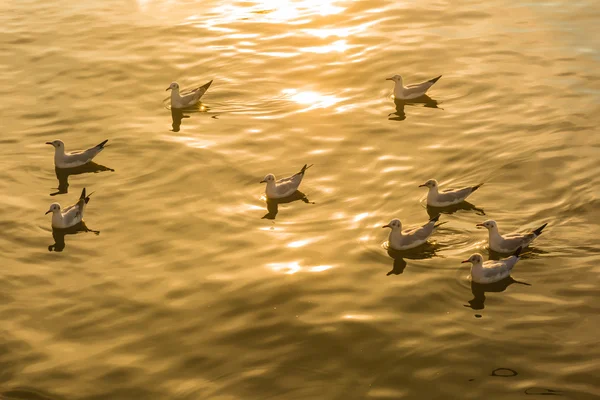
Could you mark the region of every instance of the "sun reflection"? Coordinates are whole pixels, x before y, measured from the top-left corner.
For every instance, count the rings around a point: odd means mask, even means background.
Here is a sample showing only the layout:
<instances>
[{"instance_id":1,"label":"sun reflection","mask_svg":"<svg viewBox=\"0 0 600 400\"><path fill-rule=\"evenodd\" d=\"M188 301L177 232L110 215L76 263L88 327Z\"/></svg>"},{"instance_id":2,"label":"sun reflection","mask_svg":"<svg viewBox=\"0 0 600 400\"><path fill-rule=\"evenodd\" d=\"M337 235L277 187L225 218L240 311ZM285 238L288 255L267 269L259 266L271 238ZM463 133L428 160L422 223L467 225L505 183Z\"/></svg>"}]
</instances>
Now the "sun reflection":
<instances>
[{"instance_id":1,"label":"sun reflection","mask_svg":"<svg viewBox=\"0 0 600 400\"><path fill-rule=\"evenodd\" d=\"M293 261L291 262L277 263L273 263L267 264L267 267L276 272L284 271L285 274L294 274L303 270L310 272L323 272L334 267L331 265L303 266L302 267L298 261Z\"/></svg>"},{"instance_id":2,"label":"sun reflection","mask_svg":"<svg viewBox=\"0 0 600 400\"><path fill-rule=\"evenodd\" d=\"M281 91L285 95L290 96L290 99L295 102L302 105L309 105L309 107L301 111L306 111L319 108L327 108L332 106L344 100L333 95L323 95L319 93L315 92L305 91L307 92L300 92L295 89L285 89Z\"/></svg>"},{"instance_id":3,"label":"sun reflection","mask_svg":"<svg viewBox=\"0 0 600 400\"><path fill-rule=\"evenodd\" d=\"M213 26L239 20L249 20L274 23L291 22L301 23L306 22L306 18L314 15L325 16L333 15L342 13L346 8L337 4L344 2L339 0L261 0L259 1L236 1L214 8L213 12L221 17L212 21L209 25Z\"/></svg>"},{"instance_id":4,"label":"sun reflection","mask_svg":"<svg viewBox=\"0 0 600 400\"><path fill-rule=\"evenodd\" d=\"M347 40L339 40L331 44L323 46L309 47L301 49L301 51L319 54L324 54L334 52L344 52L350 48L351 46L347 44Z\"/></svg>"},{"instance_id":5,"label":"sun reflection","mask_svg":"<svg viewBox=\"0 0 600 400\"><path fill-rule=\"evenodd\" d=\"M292 248L299 248L315 242L319 240L321 238L312 238L308 239L300 240L288 243L287 247Z\"/></svg>"}]
</instances>

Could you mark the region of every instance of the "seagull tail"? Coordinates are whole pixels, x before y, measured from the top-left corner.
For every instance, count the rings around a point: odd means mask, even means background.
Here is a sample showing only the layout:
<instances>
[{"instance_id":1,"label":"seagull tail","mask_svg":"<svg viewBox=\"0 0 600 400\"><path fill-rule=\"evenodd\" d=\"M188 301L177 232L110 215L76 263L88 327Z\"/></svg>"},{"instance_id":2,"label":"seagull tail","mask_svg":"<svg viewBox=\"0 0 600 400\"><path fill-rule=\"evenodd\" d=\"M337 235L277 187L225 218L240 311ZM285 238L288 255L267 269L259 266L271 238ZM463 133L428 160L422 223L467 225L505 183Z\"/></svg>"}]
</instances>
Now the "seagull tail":
<instances>
[{"instance_id":1,"label":"seagull tail","mask_svg":"<svg viewBox=\"0 0 600 400\"><path fill-rule=\"evenodd\" d=\"M542 233L543 229L547 226L547 223L544 224L532 232L536 235L537 236L538 236Z\"/></svg>"},{"instance_id":2,"label":"seagull tail","mask_svg":"<svg viewBox=\"0 0 600 400\"><path fill-rule=\"evenodd\" d=\"M303 175L307 169L308 169L314 165L315 164L307 165L309 164L305 164L302 168L298 174Z\"/></svg>"},{"instance_id":3,"label":"seagull tail","mask_svg":"<svg viewBox=\"0 0 600 400\"><path fill-rule=\"evenodd\" d=\"M438 215L432 218L431 218L429 222L432 223L430 222L434 222L434 223L438 221L441 215L442 214L438 214Z\"/></svg>"},{"instance_id":4,"label":"seagull tail","mask_svg":"<svg viewBox=\"0 0 600 400\"><path fill-rule=\"evenodd\" d=\"M473 185L472 192L473 192L480 188L480 187L484 185L484 183L480 183L478 184L474 186Z\"/></svg>"},{"instance_id":5,"label":"seagull tail","mask_svg":"<svg viewBox=\"0 0 600 400\"><path fill-rule=\"evenodd\" d=\"M80 197L80 201L82 200L86 201L85 202L86 205L89 201L91 196L94 192L93 192L86 196L86 189L84 188Z\"/></svg>"},{"instance_id":6,"label":"seagull tail","mask_svg":"<svg viewBox=\"0 0 600 400\"><path fill-rule=\"evenodd\" d=\"M103 146L108 142L108 138L107 140L105 140L96 146L94 147L99 148L101 149L105 147Z\"/></svg>"},{"instance_id":7,"label":"seagull tail","mask_svg":"<svg viewBox=\"0 0 600 400\"><path fill-rule=\"evenodd\" d=\"M522 247L520 247L515 251L516 252L512 255L518 258L520 257L520 254L522 250Z\"/></svg>"},{"instance_id":8,"label":"seagull tail","mask_svg":"<svg viewBox=\"0 0 600 400\"><path fill-rule=\"evenodd\" d=\"M438 228L438 227L447 223L448 223L448 221L444 221L442 222L435 225L434 224L434 228Z\"/></svg>"},{"instance_id":9,"label":"seagull tail","mask_svg":"<svg viewBox=\"0 0 600 400\"><path fill-rule=\"evenodd\" d=\"M433 84L437 82L437 81L443 76L441 75L428 81L429 82Z\"/></svg>"}]
</instances>

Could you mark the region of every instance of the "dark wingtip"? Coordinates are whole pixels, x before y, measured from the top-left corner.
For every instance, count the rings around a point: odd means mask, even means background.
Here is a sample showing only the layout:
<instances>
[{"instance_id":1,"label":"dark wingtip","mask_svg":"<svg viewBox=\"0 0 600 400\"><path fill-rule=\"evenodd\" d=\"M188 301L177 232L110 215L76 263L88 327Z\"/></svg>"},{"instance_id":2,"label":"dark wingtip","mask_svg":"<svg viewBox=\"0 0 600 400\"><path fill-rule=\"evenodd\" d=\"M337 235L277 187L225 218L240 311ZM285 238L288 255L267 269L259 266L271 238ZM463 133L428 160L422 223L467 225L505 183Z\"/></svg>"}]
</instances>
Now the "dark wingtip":
<instances>
[{"instance_id":1,"label":"dark wingtip","mask_svg":"<svg viewBox=\"0 0 600 400\"><path fill-rule=\"evenodd\" d=\"M546 223L544 224L532 232L536 235L537 236L538 236L542 233L543 229L547 226L548 223Z\"/></svg>"},{"instance_id":2,"label":"dark wingtip","mask_svg":"<svg viewBox=\"0 0 600 400\"><path fill-rule=\"evenodd\" d=\"M82 192L80 196L80 200L83 199L87 198L86 197L86 188L83 188Z\"/></svg>"},{"instance_id":3,"label":"dark wingtip","mask_svg":"<svg viewBox=\"0 0 600 400\"><path fill-rule=\"evenodd\" d=\"M480 183L480 184L474 186L472 190L472 192L476 191L478 189L482 186L484 185L484 183Z\"/></svg>"},{"instance_id":4,"label":"dark wingtip","mask_svg":"<svg viewBox=\"0 0 600 400\"><path fill-rule=\"evenodd\" d=\"M109 139L105 140L96 146L96 147L103 148L104 146L108 141L108 140Z\"/></svg>"},{"instance_id":5,"label":"dark wingtip","mask_svg":"<svg viewBox=\"0 0 600 400\"><path fill-rule=\"evenodd\" d=\"M442 214L438 214L438 215L432 218L431 218L429 222L437 222L439 219L441 215Z\"/></svg>"},{"instance_id":6,"label":"dark wingtip","mask_svg":"<svg viewBox=\"0 0 600 400\"><path fill-rule=\"evenodd\" d=\"M303 174L304 174L306 170L314 165L315 164L307 165L309 164L305 164L302 168L300 172L298 173Z\"/></svg>"},{"instance_id":7,"label":"dark wingtip","mask_svg":"<svg viewBox=\"0 0 600 400\"><path fill-rule=\"evenodd\" d=\"M519 247L515 252L513 255L513 256L518 257L519 257L522 250L522 247Z\"/></svg>"},{"instance_id":8,"label":"dark wingtip","mask_svg":"<svg viewBox=\"0 0 600 400\"><path fill-rule=\"evenodd\" d=\"M432 84L437 82L442 76L441 74L440 76L439 76L428 81L429 82L433 83Z\"/></svg>"}]
</instances>

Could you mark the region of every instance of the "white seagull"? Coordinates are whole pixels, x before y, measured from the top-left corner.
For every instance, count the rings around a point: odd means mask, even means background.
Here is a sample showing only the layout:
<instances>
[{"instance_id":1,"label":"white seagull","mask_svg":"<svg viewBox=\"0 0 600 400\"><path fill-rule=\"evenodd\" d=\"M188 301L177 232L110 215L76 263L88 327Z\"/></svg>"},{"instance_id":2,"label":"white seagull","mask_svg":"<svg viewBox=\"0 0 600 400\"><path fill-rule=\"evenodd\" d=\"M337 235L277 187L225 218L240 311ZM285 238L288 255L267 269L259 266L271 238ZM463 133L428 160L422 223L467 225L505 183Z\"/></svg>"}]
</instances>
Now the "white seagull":
<instances>
[{"instance_id":1,"label":"white seagull","mask_svg":"<svg viewBox=\"0 0 600 400\"><path fill-rule=\"evenodd\" d=\"M490 249L498 253L509 253L514 252L518 247L525 248L535 239L539 236L547 225L547 222L538 228L526 234L515 233L503 235L499 234L497 223L493 220L488 220L475 226L488 228L489 233L488 244Z\"/></svg>"},{"instance_id":2,"label":"white seagull","mask_svg":"<svg viewBox=\"0 0 600 400\"><path fill-rule=\"evenodd\" d=\"M441 75L437 77L421 83L408 85L409 86L403 86L403 78L399 75L395 75L390 78L386 78L386 80L390 80L395 82L394 93L394 98L399 100L403 100L414 99L423 96L428 90L434 84L441 78Z\"/></svg>"},{"instance_id":3,"label":"white seagull","mask_svg":"<svg viewBox=\"0 0 600 400\"><path fill-rule=\"evenodd\" d=\"M427 187L429 190L427 198L427 205L433 207L445 207L455 205L463 202L466 198L483 185L483 183L473 186L457 189L450 189L439 192L438 189L438 183L435 179L431 179L423 184L419 185L419 187Z\"/></svg>"},{"instance_id":4,"label":"white seagull","mask_svg":"<svg viewBox=\"0 0 600 400\"><path fill-rule=\"evenodd\" d=\"M299 172L289 177L277 180L273 174L269 174L259 183L267 183L265 192L268 199L272 199L285 198L295 193L300 185L304 176L306 170L312 166L312 163L309 167L306 163Z\"/></svg>"},{"instance_id":5,"label":"white seagull","mask_svg":"<svg viewBox=\"0 0 600 400\"><path fill-rule=\"evenodd\" d=\"M442 224L435 224L439 220L440 214L431 220L423 226L409 229L402 231L402 225L399 219L394 219L388 224L383 226L382 228L391 228L391 231L389 235L389 245L392 249L399 250L408 250L419 246L425 243L437 227Z\"/></svg>"},{"instance_id":6,"label":"white seagull","mask_svg":"<svg viewBox=\"0 0 600 400\"><path fill-rule=\"evenodd\" d=\"M185 92L183 96L179 92L180 88L177 82L173 82L166 90L171 90L171 107L180 109L195 106L200 100L200 99L209 88L213 81L212 80L207 83L197 88Z\"/></svg>"},{"instance_id":7,"label":"white seagull","mask_svg":"<svg viewBox=\"0 0 600 400\"><path fill-rule=\"evenodd\" d=\"M64 169L78 167L86 164L89 162L104 149L104 145L109 141L105 140L99 144L89 149L70 152L65 152L65 144L60 140L55 140L51 142L46 142L46 144L52 145L55 149L54 161L55 167Z\"/></svg>"},{"instance_id":8,"label":"white seagull","mask_svg":"<svg viewBox=\"0 0 600 400\"><path fill-rule=\"evenodd\" d=\"M77 203L62 210L59 203L51 203L49 210L44 214L52 213L52 227L62 229L69 228L81 222L83 218L84 207L89 201L91 194L86 196L86 189L84 188Z\"/></svg>"},{"instance_id":9,"label":"white seagull","mask_svg":"<svg viewBox=\"0 0 600 400\"><path fill-rule=\"evenodd\" d=\"M482 255L478 253L471 255L469 259L462 261L462 263L472 263L471 270L471 278L473 282L484 284L488 284L497 282L509 277L514 266L520 258L521 247L519 247L513 255L505 259L484 261Z\"/></svg>"}]
</instances>

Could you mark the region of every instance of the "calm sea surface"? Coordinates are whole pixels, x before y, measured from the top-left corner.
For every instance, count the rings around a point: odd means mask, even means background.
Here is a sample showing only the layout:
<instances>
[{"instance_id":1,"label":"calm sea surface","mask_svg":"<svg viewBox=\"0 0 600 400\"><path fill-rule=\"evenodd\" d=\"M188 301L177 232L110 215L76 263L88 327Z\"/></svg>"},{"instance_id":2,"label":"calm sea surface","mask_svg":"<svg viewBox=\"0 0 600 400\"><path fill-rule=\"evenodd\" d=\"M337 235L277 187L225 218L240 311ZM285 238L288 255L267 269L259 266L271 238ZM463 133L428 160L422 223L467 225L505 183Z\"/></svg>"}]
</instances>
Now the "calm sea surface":
<instances>
[{"instance_id":1,"label":"calm sea surface","mask_svg":"<svg viewBox=\"0 0 600 400\"><path fill-rule=\"evenodd\" d=\"M600 395L600 135L600 4L597 0L521 1L369 1L331 0L209 1L127 0L78 1L7 0L0 2L0 88L1 94L0 179L0 399L196 400L531 399L555 395L557 399L597 399ZM547 221L548 227L516 266L513 284L485 292L470 285L468 266L459 262L477 251L488 257L485 232L474 225L495 218L503 232L535 228ZM443 225L423 250L406 254L388 253L384 246L389 231L380 227L396 216L407 226L425 222L430 216L424 202L426 191L417 186L431 177L448 187L486 182L469 200L473 205L442 214ZM44 142L61 138L72 151L110 139L93 172L57 176L53 166L53 149ZM46 211L50 203L73 204L84 187L95 192L85 212L87 226L102 233L53 234ZM305 163L312 164L300 188L308 199L267 207L259 181L269 172L281 177L297 172ZM214 80L198 111L179 116L170 112L165 90L173 80L188 88ZM443 75L430 91L431 102L394 105L390 75L402 74L408 84Z\"/></svg>"}]
</instances>

